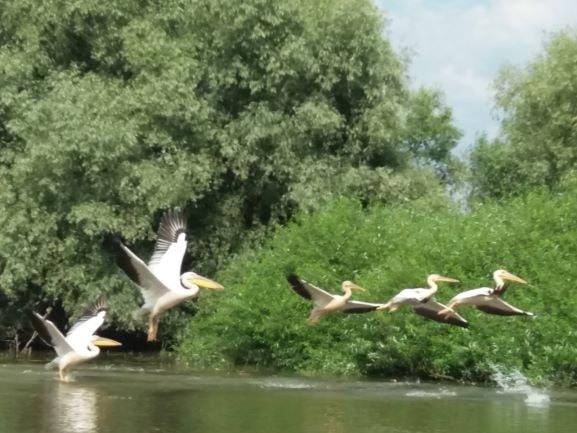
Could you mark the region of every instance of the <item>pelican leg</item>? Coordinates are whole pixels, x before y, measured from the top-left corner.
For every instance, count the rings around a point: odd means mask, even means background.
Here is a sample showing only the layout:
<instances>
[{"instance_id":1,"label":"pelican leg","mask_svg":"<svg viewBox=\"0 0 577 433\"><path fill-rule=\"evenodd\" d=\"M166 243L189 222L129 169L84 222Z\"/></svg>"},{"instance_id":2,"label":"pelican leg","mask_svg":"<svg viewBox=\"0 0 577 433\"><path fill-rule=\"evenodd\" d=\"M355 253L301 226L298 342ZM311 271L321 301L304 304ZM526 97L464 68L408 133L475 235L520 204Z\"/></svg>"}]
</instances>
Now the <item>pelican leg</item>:
<instances>
[{"instance_id":1,"label":"pelican leg","mask_svg":"<svg viewBox=\"0 0 577 433\"><path fill-rule=\"evenodd\" d=\"M59 377L61 382L68 383L70 380L67 372L65 368L59 370Z\"/></svg>"},{"instance_id":2,"label":"pelican leg","mask_svg":"<svg viewBox=\"0 0 577 433\"><path fill-rule=\"evenodd\" d=\"M389 307L389 313L394 313L397 309L398 311L399 306L400 305L394 305L391 307Z\"/></svg>"},{"instance_id":3,"label":"pelican leg","mask_svg":"<svg viewBox=\"0 0 577 433\"><path fill-rule=\"evenodd\" d=\"M446 318L447 317L454 313L455 315L456 313L457 312L453 309L459 304L455 303L451 303L447 305L447 307L439 311L437 314L441 316Z\"/></svg>"},{"instance_id":4,"label":"pelican leg","mask_svg":"<svg viewBox=\"0 0 577 433\"><path fill-rule=\"evenodd\" d=\"M323 314L322 310L314 309L312 310L307 322L310 326L314 326L320 320L323 315Z\"/></svg>"},{"instance_id":5,"label":"pelican leg","mask_svg":"<svg viewBox=\"0 0 577 433\"><path fill-rule=\"evenodd\" d=\"M152 342L152 341L156 341L158 326L159 321L159 317L160 316L151 314L149 315L148 326L148 334L147 341Z\"/></svg>"}]
</instances>

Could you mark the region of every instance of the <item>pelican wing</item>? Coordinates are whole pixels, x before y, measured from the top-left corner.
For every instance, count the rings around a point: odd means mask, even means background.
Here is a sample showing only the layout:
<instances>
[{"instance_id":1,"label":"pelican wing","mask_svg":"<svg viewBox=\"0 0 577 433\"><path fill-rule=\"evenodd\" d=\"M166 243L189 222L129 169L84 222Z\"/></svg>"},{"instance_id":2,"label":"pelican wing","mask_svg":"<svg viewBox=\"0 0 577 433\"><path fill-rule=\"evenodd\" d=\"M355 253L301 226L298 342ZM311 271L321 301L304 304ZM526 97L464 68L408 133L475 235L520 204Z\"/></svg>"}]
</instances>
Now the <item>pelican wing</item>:
<instances>
[{"instance_id":1,"label":"pelican wing","mask_svg":"<svg viewBox=\"0 0 577 433\"><path fill-rule=\"evenodd\" d=\"M492 296L489 300L482 304L476 305L475 306L477 309L486 313L491 314L504 316L519 315L525 315L532 316L533 313L522 310L515 307L497 296Z\"/></svg>"},{"instance_id":2,"label":"pelican wing","mask_svg":"<svg viewBox=\"0 0 577 433\"><path fill-rule=\"evenodd\" d=\"M345 305L342 311L343 313L352 314L365 313L369 312L374 311L379 307L383 306L385 304L380 304L364 302L361 301L349 300Z\"/></svg>"},{"instance_id":3,"label":"pelican wing","mask_svg":"<svg viewBox=\"0 0 577 433\"><path fill-rule=\"evenodd\" d=\"M186 216L182 210L177 208L172 210L168 210L163 216L158 231L154 251L148 265L151 272L167 286L172 287L179 285L179 280L181 273L181 268L184 255L186 251L187 244L186 237Z\"/></svg>"},{"instance_id":4,"label":"pelican wing","mask_svg":"<svg viewBox=\"0 0 577 433\"><path fill-rule=\"evenodd\" d=\"M102 312L106 313L108 309L108 302L105 295L100 295L96 301L88 306L79 318L69 330L66 335L67 338L73 338L77 335L88 335L88 338L91 337L102 324L103 322L104 315L101 315L103 320L92 320L99 315L98 314Z\"/></svg>"},{"instance_id":5,"label":"pelican wing","mask_svg":"<svg viewBox=\"0 0 577 433\"><path fill-rule=\"evenodd\" d=\"M53 346L58 356L63 356L67 353L74 350L61 332L57 328L52 321L45 319L35 312L29 313L29 317L34 328L43 341L48 345Z\"/></svg>"},{"instance_id":6,"label":"pelican wing","mask_svg":"<svg viewBox=\"0 0 577 433\"><path fill-rule=\"evenodd\" d=\"M443 323L467 328L469 324L467 320L453 310L449 310L448 315L438 315L439 312L447 308L446 306L430 298L428 301L418 304L412 306L415 313L428 319Z\"/></svg>"},{"instance_id":7,"label":"pelican wing","mask_svg":"<svg viewBox=\"0 0 577 433\"><path fill-rule=\"evenodd\" d=\"M171 290L153 274L145 263L129 249L120 242L120 247L119 254L116 255L116 261L118 265L126 274L130 278L132 282L138 286L144 298L146 304L154 305L157 299Z\"/></svg>"},{"instance_id":8,"label":"pelican wing","mask_svg":"<svg viewBox=\"0 0 577 433\"><path fill-rule=\"evenodd\" d=\"M334 299L334 296L320 288L315 286L300 278L294 274L287 275L288 282L290 283L294 291L305 299L312 300L316 306L323 307Z\"/></svg>"}]
</instances>

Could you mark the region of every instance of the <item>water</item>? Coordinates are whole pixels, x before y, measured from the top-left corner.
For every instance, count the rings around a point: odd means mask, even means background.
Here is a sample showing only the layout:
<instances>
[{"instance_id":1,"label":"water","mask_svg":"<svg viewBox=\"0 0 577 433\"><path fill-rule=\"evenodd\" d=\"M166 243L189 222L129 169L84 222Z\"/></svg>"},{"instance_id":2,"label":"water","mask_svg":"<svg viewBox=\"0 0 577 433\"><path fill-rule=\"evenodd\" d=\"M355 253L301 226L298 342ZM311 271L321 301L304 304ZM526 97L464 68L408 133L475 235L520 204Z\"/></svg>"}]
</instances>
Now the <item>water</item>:
<instances>
[{"instance_id":1,"label":"water","mask_svg":"<svg viewBox=\"0 0 577 433\"><path fill-rule=\"evenodd\" d=\"M136 363L101 357L98 361L77 369L73 383L58 383L56 372L44 370L42 361L0 364L0 433L135 433L159 432L168 433L315 433L319 432L342 433L454 433L458 432L477 433L564 433L573 431L577 422L577 391L546 391L533 388L517 373L501 374L501 386L494 388L425 383L345 380L333 380L235 373L223 375L176 371L169 366L153 362Z\"/></svg>"}]
</instances>

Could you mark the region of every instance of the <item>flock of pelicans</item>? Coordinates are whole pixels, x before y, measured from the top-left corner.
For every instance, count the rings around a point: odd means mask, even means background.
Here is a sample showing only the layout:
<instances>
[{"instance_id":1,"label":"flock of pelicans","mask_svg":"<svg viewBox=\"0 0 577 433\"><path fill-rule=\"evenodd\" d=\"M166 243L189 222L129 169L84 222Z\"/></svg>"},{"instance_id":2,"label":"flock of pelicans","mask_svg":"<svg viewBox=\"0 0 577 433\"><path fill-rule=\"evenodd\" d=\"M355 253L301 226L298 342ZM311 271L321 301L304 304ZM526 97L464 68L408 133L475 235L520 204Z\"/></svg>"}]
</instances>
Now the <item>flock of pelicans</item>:
<instances>
[{"instance_id":1,"label":"flock of pelicans","mask_svg":"<svg viewBox=\"0 0 577 433\"><path fill-rule=\"evenodd\" d=\"M427 279L428 288L403 289L386 303L373 303L351 300L352 290L365 290L351 281L344 281L342 285L343 295L332 294L292 274L287 276L288 281L296 293L315 304L307 321L312 326L325 315L337 312L350 313L365 313L377 310L387 310L392 313L403 305L410 305L415 313L435 321L468 328L468 321L455 311L461 305L471 305L486 313L500 315L534 315L505 302L501 297L506 289L506 282L526 283L526 281L504 270L497 270L492 274L496 284L495 288L484 287L463 292L452 298L446 306L433 299L438 289L438 282L458 282L458 280L436 274L429 275ZM159 319L162 313L187 299L196 297L201 288L220 290L224 287L212 280L192 272L180 273L183 259L187 247L186 232L186 217L180 209L166 211L161 220L152 257L147 264L121 242L117 241L116 263L139 289L144 300L143 304L134 314L135 318L148 318L148 341L156 341ZM31 322L41 338L55 349L57 356L47 365L58 368L61 381L69 381L69 370L74 366L98 356L101 347L121 346L119 342L99 336L95 334L103 323L108 306L107 299L101 295L81 316L64 336L50 320L34 312L29 313Z\"/></svg>"}]
</instances>

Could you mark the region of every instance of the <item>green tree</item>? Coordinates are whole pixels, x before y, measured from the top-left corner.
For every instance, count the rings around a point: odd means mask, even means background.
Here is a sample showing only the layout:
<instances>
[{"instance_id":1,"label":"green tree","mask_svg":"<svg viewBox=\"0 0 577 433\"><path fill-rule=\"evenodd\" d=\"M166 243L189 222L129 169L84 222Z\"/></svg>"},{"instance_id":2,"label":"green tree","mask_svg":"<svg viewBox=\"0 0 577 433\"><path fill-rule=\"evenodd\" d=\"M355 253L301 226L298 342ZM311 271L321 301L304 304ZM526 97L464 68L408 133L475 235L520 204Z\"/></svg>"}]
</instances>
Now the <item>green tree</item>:
<instances>
[{"instance_id":1,"label":"green tree","mask_svg":"<svg viewBox=\"0 0 577 433\"><path fill-rule=\"evenodd\" d=\"M0 32L0 254L4 265L0 283L15 310L31 299L62 300L67 311L101 291L114 292L120 324L128 321L126 312L134 302L134 290L117 276L101 246L103 233L118 232L143 255L150 251L155 228L163 209L178 205L189 210L192 241L189 252L198 270L210 274L242 245L262 237L271 223L287 221L298 208L314 207L337 195L352 195L368 203L406 201L429 194L443 199L438 167L450 176L452 158L448 152L458 138L448 110L436 95L422 91L413 96L405 83L405 66L382 35L385 23L370 0L304 1L245 0L241 1L188 0L156 1L118 0L106 3L91 0L47 1L40 6L32 0L4 0L0 13L4 25Z\"/></svg>"},{"instance_id":2,"label":"green tree","mask_svg":"<svg viewBox=\"0 0 577 433\"><path fill-rule=\"evenodd\" d=\"M577 31L571 30L553 35L547 43L544 52L524 68L505 68L497 80L497 107L503 112L502 133L493 142L481 137L472 154L473 191L476 197L501 197L522 192L528 188L541 185L552 188L569 172L575 168L577 160L577 50Z\"/></svg>"}]
</instances>

